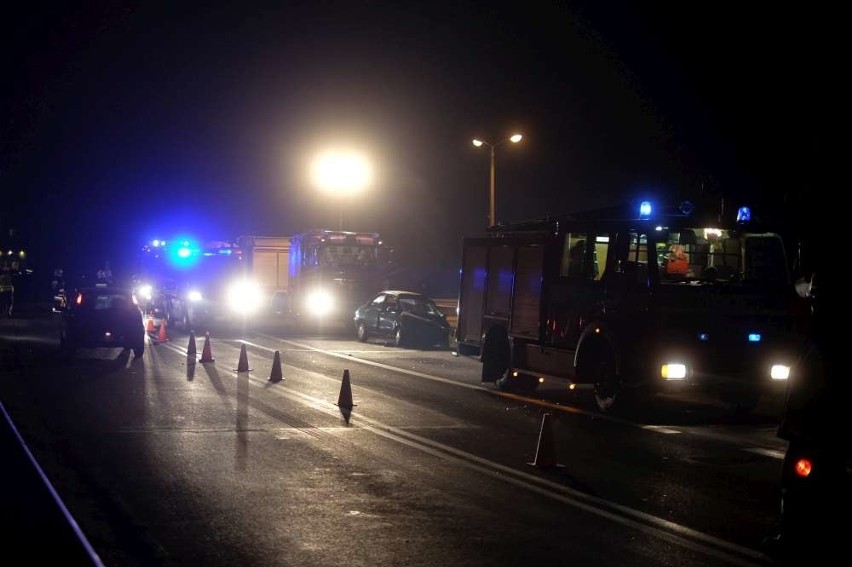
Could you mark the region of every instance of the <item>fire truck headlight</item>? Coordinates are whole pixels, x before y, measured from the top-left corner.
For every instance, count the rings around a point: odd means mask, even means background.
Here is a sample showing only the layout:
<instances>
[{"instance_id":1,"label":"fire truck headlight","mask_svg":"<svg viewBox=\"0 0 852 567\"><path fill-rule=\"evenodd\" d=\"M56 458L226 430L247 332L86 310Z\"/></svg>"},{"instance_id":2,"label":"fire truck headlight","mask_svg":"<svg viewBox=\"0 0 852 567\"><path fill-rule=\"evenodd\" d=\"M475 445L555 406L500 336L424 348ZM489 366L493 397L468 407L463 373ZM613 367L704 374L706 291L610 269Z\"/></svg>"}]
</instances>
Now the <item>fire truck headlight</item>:
<instances>
[{"instance_id":1,"label":"fire truck headlight","mask_svg":"<svg viewBox=\"0 0 852 567\"><path fill-rule=\"evenodd\" d=\"M778 364L773 364L770 370L770 376L772 380L777 380L781 381L789 379L790 370L790 366Z\"/></svg>"},{"instance_id":2,"label":"fire truck headlight","mask_svg":"<svg viewBox=\"0 0 852 567\"><path fill-rule=\"evenodd\" d=\"M197 302L202 300L202 293L198 290L190 290L187 294L187 299L192 302Z\"/></svg>"},{"instance_id":3,"label":"fire truck headlight","mask_svg":"<svg viewBox=\"0 0 852 567\"><path fill-rule=\"evenodd\" d=\"M682 363L673 363L666 363L661 366L661 377L666 380L685 380L687 373L687 366Z\"/></svg>"},{"instance_id":4,"label":"fire truck headlight","mask_svg":"<svg viewBox=\"0 0 852 567\"><path fill-rule=\"evenodd\" d=\"M334 303L333 298L330 293L322 290L317 290L307 296L306 307L309 314L317 316L322 316L331 312Z\"/></svg>"},{"instance_id":5,"label":"fire truck headlight","mask_svg":"<svg viewBox=\"0 0 852 567\"><path fill-rule=\"evenodd\" d=\"M233 284L229 287L227 294L228 304L230 308L239 313L244 314L254 313L259 308L261 300L261 293L259 287L252 282L246 281L241 281Z\"/></svg>"},{"instance_id":6,"label":"fire truck headlight","mask_svg":"<svg viewBox=\"0 0 852 567\"><path fill-rule=\"evenodd\" d=\"M152 299L152 295L153 291L152 286L148 284L144 284L139 286L138 290L137 295L144 300L149 301Z\"/></svg>"}]
</instances>

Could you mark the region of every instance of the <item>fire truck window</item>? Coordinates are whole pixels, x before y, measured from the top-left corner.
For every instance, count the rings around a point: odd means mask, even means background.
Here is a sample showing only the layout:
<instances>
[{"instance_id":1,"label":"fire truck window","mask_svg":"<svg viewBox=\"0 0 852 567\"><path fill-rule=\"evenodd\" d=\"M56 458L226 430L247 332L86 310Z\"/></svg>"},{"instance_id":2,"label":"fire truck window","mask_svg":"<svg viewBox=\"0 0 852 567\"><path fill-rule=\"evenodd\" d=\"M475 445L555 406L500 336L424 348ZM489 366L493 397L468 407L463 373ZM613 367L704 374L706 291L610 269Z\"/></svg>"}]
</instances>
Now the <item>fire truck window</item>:
<instances>
[{"instance_id":1,"label":"fire truck window","mask_svg":"<svg viewBox=\"0 0 852 567\"><path fill-rule=\"evenodd\" d=\"M565 238L565 243L560 271L561 276L577 277L585 275L586 257L586 244L587 238L585 234L579 233L568 233Z\"/></svg>"},{"instance_id":2,"label":"fire truck window","mask_svg":"<svg viewBox=\"0 0 852 567\"><path fill-rule=\"evenodd\" d=\"M610 239L609 235L596 235L594 238L593 261L593 274L595 280L599 280L603 277L604 269L606 265L609 251Z\"/></svg>"}]
</instances>

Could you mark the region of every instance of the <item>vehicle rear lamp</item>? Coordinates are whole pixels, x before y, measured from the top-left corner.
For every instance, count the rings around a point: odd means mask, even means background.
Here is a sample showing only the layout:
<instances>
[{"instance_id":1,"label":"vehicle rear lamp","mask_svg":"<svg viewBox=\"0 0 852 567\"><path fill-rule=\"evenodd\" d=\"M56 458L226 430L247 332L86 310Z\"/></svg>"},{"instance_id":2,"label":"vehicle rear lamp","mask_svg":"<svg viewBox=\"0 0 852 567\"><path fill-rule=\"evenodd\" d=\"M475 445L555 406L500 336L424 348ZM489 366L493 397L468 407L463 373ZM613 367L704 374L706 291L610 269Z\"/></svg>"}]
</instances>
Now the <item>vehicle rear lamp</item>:
<instances>
[{"instance_id":1,"label":"vehicle rear lamp","mask_svg":"<svg viewBox=\"0 0 852 567\"><path fill-rule=\"evenodd\" d=\"M770 372L770 376L772 380L788 380L790 373L790 367L786 365L776 364L771 366Z\"/></svg>"},{"instance_id":2,"label":"vehicle rear lamp","mask_svg":"<svg viewBox=\"0 0 852 567\"><path fill-rule=\"evenodd\" d=\"M800 458L795 462L794 467L794 471L797 476L804 478L808 477L811 474L813 466L812 462L806 458Z\"/></svg>"},{"instance_id":3,"label":"vehicle rear lamp","mask_svg":"<svg viewBox=\"0 0 852 567\"><path fill-rule=\"evenodd\" d=\"M682 380L686 378L686 374L687 368L685 364L679 363L668 363L661 366L661 375L664 380Z\"/></svg>"}]
</instances>

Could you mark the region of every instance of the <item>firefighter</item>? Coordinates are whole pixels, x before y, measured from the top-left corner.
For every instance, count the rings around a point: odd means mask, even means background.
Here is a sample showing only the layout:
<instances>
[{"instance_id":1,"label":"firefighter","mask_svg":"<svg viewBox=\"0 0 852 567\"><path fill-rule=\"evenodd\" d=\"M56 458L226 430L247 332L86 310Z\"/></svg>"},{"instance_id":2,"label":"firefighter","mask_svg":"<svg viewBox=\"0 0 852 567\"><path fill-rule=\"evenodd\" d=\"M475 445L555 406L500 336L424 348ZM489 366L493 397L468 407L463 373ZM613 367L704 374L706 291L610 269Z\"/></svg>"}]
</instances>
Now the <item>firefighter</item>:
<instances>
[{"instance_id":1,"label":"firefighter","mask_svg":"<svg viewBox=\"0 0 852 567\"><path fill-rule=\"evenodd\" d=\"M12 267L5 262L0 269L0 317L11 317L14 304L14 285Z\"/></svg>"}]
</instances>

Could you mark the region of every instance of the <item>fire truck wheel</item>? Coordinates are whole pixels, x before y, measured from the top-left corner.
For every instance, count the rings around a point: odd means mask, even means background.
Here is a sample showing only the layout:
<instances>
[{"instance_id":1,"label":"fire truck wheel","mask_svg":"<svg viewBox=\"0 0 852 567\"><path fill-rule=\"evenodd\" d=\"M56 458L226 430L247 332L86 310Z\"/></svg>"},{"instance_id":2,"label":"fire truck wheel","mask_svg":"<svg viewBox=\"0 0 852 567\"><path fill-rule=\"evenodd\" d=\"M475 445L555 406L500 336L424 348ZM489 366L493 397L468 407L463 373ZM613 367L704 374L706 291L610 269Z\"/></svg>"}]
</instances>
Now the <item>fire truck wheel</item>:
<instances>
[{"instance_id":1,"label":"fire truck wheel","mask_svg":"<svg viewBox=\"0 0 852 567\"><path fill-rule=\"evenodd\" d=\"M480 357L482 364L482 382L496 382L505 376L509 368L510 360L510 346L508 336L504 328L495 326L488 331L482 344Z\"/></svg>"},{"instance_id":2,"label":"fire truck wheel","mask_svg":"<svg viewBox=\"0 0 852 567\"><path fill-rule=\"evenodd\" d=\"M594 389L594 397L599 410L603 412L611 411L622 393L622 389L617 371L615 354L609 344L602 341L595 341L595 343L586 345L578 364L578 374L583 382L592 382Z\"/></svg>"}]
</instances>

